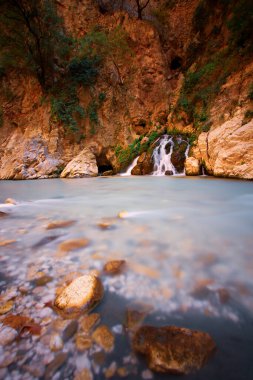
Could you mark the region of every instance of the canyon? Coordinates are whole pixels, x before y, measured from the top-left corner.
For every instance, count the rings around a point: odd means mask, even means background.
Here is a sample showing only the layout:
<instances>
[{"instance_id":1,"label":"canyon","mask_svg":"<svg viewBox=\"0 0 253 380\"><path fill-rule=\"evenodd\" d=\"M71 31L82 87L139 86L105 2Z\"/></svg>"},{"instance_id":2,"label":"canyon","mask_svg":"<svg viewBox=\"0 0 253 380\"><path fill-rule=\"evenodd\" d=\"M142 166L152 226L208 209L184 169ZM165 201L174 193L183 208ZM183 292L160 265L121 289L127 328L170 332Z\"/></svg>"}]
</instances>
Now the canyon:
<instances>
[{"instance_id":1,"label":"canyon","mask_svg":"<svg viewBox=\"0 0 253 380\"><path fill-rule=\"evenodd\" d=\"M74 132L68 129L53 113L49 95L43 90L37 78L28 71L10 67L1 77L0 179L30 179L63 177L96 176L106 172L116 174L125 169L138 154L132 154L124 160L119 160L118 147L123 151L138 140L147 154L151 152L152 143L145 150L145 144L154 131L158 139L165 134L186 136L192 143L185 165L187 175L198 175L203 166L207 174L220 177L229 177L253 180L253 115L252 88L253 66L252 53L244 56L238 48L230 56L223 52L228 48L231 31L227 27L222 1L216 1L212 11L203 25L196 25L196 13L209 3L196 0L182 0L171 2L151 0L143 12L143 20L137 19L133 1L128 1L126 7L112 9L103 8L94 0L63 0L57 2L57 12L62 18L66 34L80 39L97 26L109 31L119 27L126 33L130 53L114 64L113 60L107 57L99 73L96 83L90 89L79 85L77 91L80 106L87 111L84 118L76 117L78 129ZM200 91L208 89L206 99L194 101L194 111L188 112L185 102L184 91L188 102L192 95L186 87L194 77L195 82L191 86L196 89L195 99ZM214 93L209 93L210 84L220 74L224 77ZM92 114L95 118L87 116L96 99L103 99L97 102ZM233 14L233 7L226 16L229 20ZM201 67L208 68L203 76ZM233 66L232 70L225 71L227 66ZM218 57L217 62L212 59L214 55Z\"/></svg>"}]
</instances>

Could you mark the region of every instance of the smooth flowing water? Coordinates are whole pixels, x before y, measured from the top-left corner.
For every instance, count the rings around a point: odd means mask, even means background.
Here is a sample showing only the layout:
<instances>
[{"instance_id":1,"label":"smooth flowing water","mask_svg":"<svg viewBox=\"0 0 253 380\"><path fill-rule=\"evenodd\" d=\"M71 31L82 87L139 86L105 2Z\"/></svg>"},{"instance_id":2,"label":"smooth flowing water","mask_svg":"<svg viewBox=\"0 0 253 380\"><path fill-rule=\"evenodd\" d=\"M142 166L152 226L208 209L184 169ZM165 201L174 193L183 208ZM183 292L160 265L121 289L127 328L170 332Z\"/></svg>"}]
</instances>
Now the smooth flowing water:
<instances>
[{"instance_id":1,"label":"smooth flowing water","mask_svg":"<svg viewBox=\"0 0 253 380\"><path fill-rule=\"evenodd\" d=\"M0 246L0 281L2 300L12 299L13 307L10 313L30 316L42 329L41 335L28 335L3 346L0 340L0 379L33 379L38 378L71 379L84 368L90 368L95 379L105 379L105 370L114 360L118 368L124 366L127 374L126 379L176 379L177 377L146 372L146 362L132 354L128 332L124 328L126 320L126 310L134 304L148 304L150 311L144 322L158 326L172 324L210 332L218 347L216 354L205 367L195 374L184 376L188 380L248 380L253 378L253 254L253 182L217 179L206 177L132 177L121 177L67 180L0 181L0 204L8 197L15 198L19 203L15 205L1 205L0 210L10 214L0 219L0 241L15 240L10 244ZM50 351L49 342L53 322L60 317L48 306L54 299L56 290L70 273L77 272L84 274L94 270L101 271L105 263L112 259L124 259L127 263L126 272L116 276L101 276L105 291L105 298L95 311L100 312L102 322L111 328L116 338L114 350L98 360L100 350L96 345L83 353L77 350L74 336L66 341L62 350L67 354L62 364L49 376L48 368L58 353ZM58 245L65 240L84 237L90 240L90 246L59 255ZM67 228L46 230L47 223L57 220L76 220L75 224ZM52 280L42 285L36 282L37 277L41 272ZM112 224L111 228L102 230L97 226L106 217ZM117 218L118 212L127 211L121 214L124 218ZM0 335L5 333L0 323ZM119 380L117 373L114 378Z\"/></svg>"}]
</instances>

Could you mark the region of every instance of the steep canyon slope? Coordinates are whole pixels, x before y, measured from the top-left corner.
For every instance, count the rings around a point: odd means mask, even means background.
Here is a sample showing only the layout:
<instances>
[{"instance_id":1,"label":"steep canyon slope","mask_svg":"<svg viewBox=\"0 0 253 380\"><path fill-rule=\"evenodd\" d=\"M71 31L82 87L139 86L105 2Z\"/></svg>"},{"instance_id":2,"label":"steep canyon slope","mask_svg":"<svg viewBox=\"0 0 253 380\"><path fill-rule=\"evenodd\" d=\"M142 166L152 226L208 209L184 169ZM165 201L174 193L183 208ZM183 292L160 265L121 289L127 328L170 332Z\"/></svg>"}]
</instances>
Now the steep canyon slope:
<instances>
[{"instance_id":1,"label":"steep canyon slope","mask_svg":"<svg viewBox=\"0 0 253 380\"><path fill-rule=\"evenodd\" d=\"M74 40L93 38L90 47L98 52L103 59L95 82L88 86L77 83L76 92L79 108L69 111L70 99L60 97L58 88L54 92L45 90L34 74L26 67L21 69L10 64L1 71L1 89L0 98L1 110L0 145L0 179L31 179L64 176L95 175L109 170L115 173L128 164L141 147L150 149L149 138L166 132L186 134L192 144L187 172L192 175L191 162L199 169L202 164L210 175L253 179L253 68L252 49L248 45L249 34L246 26L246 38L237 42L238 28L229 25L230 20L235 23L240 2L252 18L252 6L248 9L250 1L235 1L228 7L226 0L195 0L161 1L151 0L143 12L142 19L138 19L134 1L61 0L56 2L58 15L62 17L65 33ZM128 147L136 140L138 148L133 151ZM75 58L74 48L69 54L69 62ZM68 111L68 121L75 128L68 128L65 118ZM57 71L63 70L56 61ZM115 37L101 41L107 35ZM70 163L74 159L72 171ZM71 65L66 68L71 72ZM68 170L64 170L68 163Z\"/></svg>"}]
</instances>

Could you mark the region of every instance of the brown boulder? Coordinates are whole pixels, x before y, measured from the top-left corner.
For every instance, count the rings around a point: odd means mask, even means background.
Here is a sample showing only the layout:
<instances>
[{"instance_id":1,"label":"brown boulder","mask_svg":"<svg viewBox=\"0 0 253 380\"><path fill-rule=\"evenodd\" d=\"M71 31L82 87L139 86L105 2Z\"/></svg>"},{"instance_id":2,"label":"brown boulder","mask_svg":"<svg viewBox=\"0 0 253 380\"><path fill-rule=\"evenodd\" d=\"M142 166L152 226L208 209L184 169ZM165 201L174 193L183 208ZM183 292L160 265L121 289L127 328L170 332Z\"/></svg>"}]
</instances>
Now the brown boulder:
<instances>
[{"instance_id":1,"label":"brown boulder","mask_svg":"<svg viewBox=\"0 0 253 380\"><path fill-rule=\"evenodd\" d=\"M153 163L152 154L148 152L143 152L140 156L137 162L137 164L133 169L131 172L132 175L147 175L152 173L153 169Z\"/></svg>"},{"instance_id":2,"label":"brown boulder","mask_svg":"<svg viewBox=\"0 0 253 380\"><path fill-rule=\"evenodd\" d=\"M191 330L186 328L181 328L173 326L158 327L148 326L142 326L136 332L133 339L133 347L135 351L146 356L149 368L154 371L159 372L175 374L186 374L199 369L204 365L215 351L216 346L210 335L204 332Z\"/></svg>"}]
</instances>

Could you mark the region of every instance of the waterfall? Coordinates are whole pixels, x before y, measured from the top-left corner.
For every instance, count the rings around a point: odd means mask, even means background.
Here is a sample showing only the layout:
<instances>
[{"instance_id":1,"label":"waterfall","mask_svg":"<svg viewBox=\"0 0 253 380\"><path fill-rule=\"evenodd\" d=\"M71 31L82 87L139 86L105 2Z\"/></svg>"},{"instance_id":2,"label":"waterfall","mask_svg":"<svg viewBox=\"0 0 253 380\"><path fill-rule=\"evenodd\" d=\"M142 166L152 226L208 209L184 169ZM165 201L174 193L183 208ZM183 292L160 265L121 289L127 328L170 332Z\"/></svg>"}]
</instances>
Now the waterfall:
<instances>
[{"instance_id":1,"label":"waterfall","mask_svg":"<svg viewBox=\"0 0 253 380\"><path fill-rule=\"evenodd\" d=\"M156 176L160 176L165 175L166 171L169 171L173 175L177 174L176 170L171 161L171 156L173 152L174 143L173 141L173 137L167 136L169 135L164 135L160 140L159 145L155 148L153 152L154 168L153 175ZM167 155L166 148L166 147L169 143L170 149Z\"/></svg>"},{"instance_id":2,"label":"waterfall","mask_svg":"<svg viewBox=\"0 0 253 380\"><path fill-rule=\"evenodd\" d=\"M131 172L134 167L136 166L139 156L135 158L133 162L129 165L126 171L126 172L119 174L122 176L131 176Z\"/></svg>"}]
</instances>

